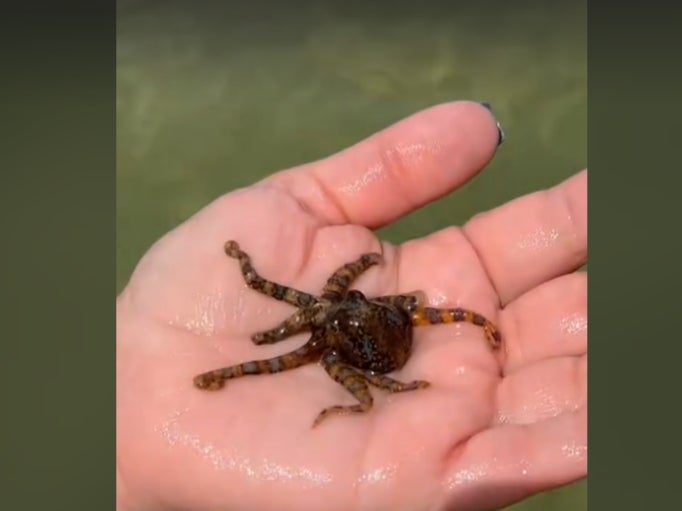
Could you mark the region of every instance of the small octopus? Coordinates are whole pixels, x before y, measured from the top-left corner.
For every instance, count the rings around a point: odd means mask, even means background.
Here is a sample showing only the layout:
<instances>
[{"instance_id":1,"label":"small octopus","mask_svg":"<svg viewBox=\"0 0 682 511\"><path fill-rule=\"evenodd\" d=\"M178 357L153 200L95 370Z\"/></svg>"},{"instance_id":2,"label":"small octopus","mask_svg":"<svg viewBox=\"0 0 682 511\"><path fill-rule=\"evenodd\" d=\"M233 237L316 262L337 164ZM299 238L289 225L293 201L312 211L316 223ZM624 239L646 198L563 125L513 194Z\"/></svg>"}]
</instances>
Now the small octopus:
<instances>
[{"instance_id":1,"label":"small octopus","mask_svg":"<svg viewBox=\"0 0 682 511\"><path fill-rule=\"evenodd\" d=\"M411 353L414 327L456 322L468 322L482 327L491 348L498 349L501 343L501 336L497 328L481 314L460 308L446 309L423 307L420 293L374 297L368 298L362 292L349 288L353 281L366 270L382 261L382 255L375 253L363 254L356 260L342 266L330 276L319 297L266 280L254 270L249 254L242 251L236 241L228 241L224 248L227 255L238 260L244 279L249 287L265 295L298 307L298 311L270 330L255 333L251 338L256 345L273 344L300 332L309 331L311 335L308 341L298 349L274 358L250 361L200 374L194 378L194 385L200 389L215 390L222 388L227 380L247 375L270 374L296 368L309 363L320 362L330 377L350 392L360 403L350 406L332 406L321 411L313 423L314 428L329 416L368 412L374 406L369 384L392 393L427 388L430 382L420 380L403 382L390 378L385 374L404 367Z\"/></svg>"}]
</instances>

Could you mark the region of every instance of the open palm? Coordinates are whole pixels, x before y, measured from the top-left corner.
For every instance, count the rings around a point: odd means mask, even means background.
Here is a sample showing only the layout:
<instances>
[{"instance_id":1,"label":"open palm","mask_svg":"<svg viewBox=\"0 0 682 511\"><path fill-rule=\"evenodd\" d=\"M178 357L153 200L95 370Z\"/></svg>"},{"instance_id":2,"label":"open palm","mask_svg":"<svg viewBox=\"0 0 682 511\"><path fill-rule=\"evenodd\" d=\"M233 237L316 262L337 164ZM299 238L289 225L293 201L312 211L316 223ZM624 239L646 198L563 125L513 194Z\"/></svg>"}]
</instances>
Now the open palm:
<instances>
[{"instance_id":1,"label":"open palm","mask_svg":"<svg viewBox=\"0 0 682 511\"><path fill-rule=\"evenodd\" d=\"M141 261L117 302L117 468L119 509L277 510L491 509L586 475L586 275L572 272L586 261L586 170L548 191L527 196L474 218L462 228L450 228L396 247L379 241L371 231L458 187L485 166L495 151L498 135L491 112L475 102L456 102L425 110L330 158L276 174L252 186L221 197L157 242ZM430 388L389 395L373 387L374 408L367 414L329 418L313 430L313 420L325 406L354 404L354 398L315 364L277 374L232 380L219 392L200 391L191 384L195 375L219 367L286 353L304 343L303 333L271 346L254 346L249 335L273 327L296 309L247 288L236 261L227 257L222 247L227 239L237 239L261 276L317 295L334 269L366 252L382 252L385 261L364 273L353 285L370 296L423 291L430 306L469 308L496 322L504 337L501 351L492 352L481 329L465 323L416 328L413 356L395 378L429 380Z\"/></svg>"}]
</instances>

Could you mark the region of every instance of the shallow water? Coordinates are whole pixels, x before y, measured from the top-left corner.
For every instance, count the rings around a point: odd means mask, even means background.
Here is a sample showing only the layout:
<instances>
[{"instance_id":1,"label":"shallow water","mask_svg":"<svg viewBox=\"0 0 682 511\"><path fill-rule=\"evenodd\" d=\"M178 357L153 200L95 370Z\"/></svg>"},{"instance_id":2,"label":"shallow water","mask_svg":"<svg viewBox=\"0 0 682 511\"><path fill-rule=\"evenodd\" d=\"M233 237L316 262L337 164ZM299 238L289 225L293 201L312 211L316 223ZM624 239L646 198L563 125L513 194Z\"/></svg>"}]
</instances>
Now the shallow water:
<instances>
[{"instance_id":1,"label":"shallow water","mask_svg":"<svg viewBox=\"0 0 682 511\"><path fill-rule=\"evenodd\" d=\"M318 1L297 3L298 11L287 10L285 2L194 2L130 0L119 2L117 37L117 284L120 291L136 263L152 242L216 197L236 187L246 185L274 171L329 155L416 111L443 101L470 99L490 101L508 136L489 167L461 190L406 217L380 232L383 238L399 241L427 234L523 194L555 184L587 166L586 2L392 2L390 12L375 3ZM586 510L586 484L582 483L525 501L512 509Z\"/></svg>"}]
</instances>

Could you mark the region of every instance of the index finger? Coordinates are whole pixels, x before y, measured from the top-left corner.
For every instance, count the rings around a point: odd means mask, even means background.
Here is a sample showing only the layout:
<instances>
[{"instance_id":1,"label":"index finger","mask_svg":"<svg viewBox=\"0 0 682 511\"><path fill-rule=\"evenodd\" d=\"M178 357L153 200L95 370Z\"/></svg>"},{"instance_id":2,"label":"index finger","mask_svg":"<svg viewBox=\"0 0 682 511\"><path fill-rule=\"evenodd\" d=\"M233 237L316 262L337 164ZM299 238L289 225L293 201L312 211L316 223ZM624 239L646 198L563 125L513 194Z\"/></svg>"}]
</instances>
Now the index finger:
<instances>
[{"instance_id":1,"label":"index finger","mask_svg":"<svg viewBox=\"0 0 682 511\"><path fill-rule=\"evenodd\" d=\"M378 228L457 188L476 175L491 159L502 136L495 119L487 107L479 103L468 101L460 101L435 106L417 113L328 158L274 174L260 183L284 188L307 209L327 224L357 224L372 228Z\"/></svg>"}]
</instances>

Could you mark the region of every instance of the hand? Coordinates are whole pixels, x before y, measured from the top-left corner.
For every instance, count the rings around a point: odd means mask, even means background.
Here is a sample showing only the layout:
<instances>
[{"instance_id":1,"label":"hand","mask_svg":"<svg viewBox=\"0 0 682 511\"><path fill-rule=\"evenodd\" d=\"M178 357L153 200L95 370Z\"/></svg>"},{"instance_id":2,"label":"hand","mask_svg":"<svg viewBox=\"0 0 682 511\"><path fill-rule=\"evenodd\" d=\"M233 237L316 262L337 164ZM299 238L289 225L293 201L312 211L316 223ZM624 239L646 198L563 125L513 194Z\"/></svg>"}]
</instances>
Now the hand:
<instances>
[{"instance_id":1,"label":"hand","mask_svg":"<svg viewBox=\"0 0 682 511\"><path fill-rule=\"evenodd\" d=\"M491 113L478 103L458 102L427 109L329 158L272 175L259 183L224 195L158 241L141 260L117 302L117 488L119 509L266 510L440 509L477 510L496 508L586 476L586 274L572 272L586 261L586 170L549 190L531 194L473 218L463 228L449 228L398 247L378 240L372 231L457 188L485 166L494 153L499 135ZM383 252L385 262L362 275L355 286L373 296L422 290L432 306L471 308L492 320L502 331L502 350L492 352L480 327L462 323L417 328L413 356L396 377L405 381L423 379L432 382L428 389L390 395L372 387L375 406L368 414L331 417L312 430L312 421L325 406L354 403L353 398L315 363L279 374L233 379L219 392L200 391L191 384L195 375L219 367L287 352L304 343L303 334L271 346L255 346L248 337L255 332L275 326L296 309L246 288L236 261L222 252L225 241L237 240L262 276L317 295L334 269L366 252Z\"/></svg>"}]
</instances>

